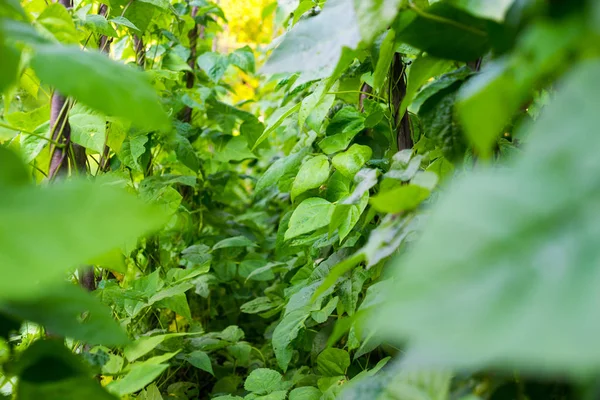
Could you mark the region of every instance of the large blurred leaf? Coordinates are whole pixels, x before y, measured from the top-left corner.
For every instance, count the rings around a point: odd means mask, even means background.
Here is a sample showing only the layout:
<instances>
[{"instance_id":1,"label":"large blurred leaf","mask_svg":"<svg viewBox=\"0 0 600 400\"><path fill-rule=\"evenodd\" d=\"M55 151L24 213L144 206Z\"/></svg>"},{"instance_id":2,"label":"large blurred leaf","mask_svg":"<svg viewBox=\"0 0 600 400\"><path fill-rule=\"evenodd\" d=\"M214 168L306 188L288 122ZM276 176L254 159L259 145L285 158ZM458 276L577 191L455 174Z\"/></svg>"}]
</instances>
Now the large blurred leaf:
<instances>
[{"instance_id":1,"label":"large blurred leaf","mask_svg":"<svg viewBox=\"0 0 600 400\"><path fill-rule=\"evenodd\" d=\"M262 71L266 73L291 72L311 72L311 78L330 76L341 57L343 48L356 49L359 44L368 45L382 32L387 29L398 13L401 0L355 0L351 2L343 0L329 0L318 15L298 23L288 32L283 37L283 41L274 51Z\"/></svg>"},{"instance_id":2,"label":"large blurred leaf","mask_svg":"<svg viewBox=\"0 0 600 400\"><path fill-rule=\"evenodd\" d=\"M488 32L491 21L482 20L472 16L461 9L454 7L446 2L438 2L424 10L415 5L413 6L417 11L405 11L397 21L395 28L397 39L425 51L432 56L462 61L473 61L485 54L490 47Z\"/></svg>"},{"instance_id":3,"label":"large blurred leaf","mask_svg":"<svg viewBox=\"0 0 600 400\"><path fill-rule=\"evenodd\" d=\"M83 399L116 400L116 398L105 391L99 383L91 377L91 372L82 359L75 355L59 341L36 341L21 355L16 367L19 378L16 393L18 399L27 400L78 400Z\"/></svg>"},{"instance_id":4,"label":"large blurred leaf","mask_svg":"<svg viewBox=\"0 0 600 400\"><path fill-rule=\"evenodd\" d=\"M311 72L320 77L328 76L332 72L341 56L343 47L356 48L361 38L354 8L349 2L342 0L329 0L318 16L300 22L284 35L282 43L274 50L261 72L266 73L295 72Z\"/></svg>"},{"instance_id":5,"label":"large blurred leaf","mask_svg":"<svg viewBox=\"0 0 600 400\"><path fill-rule=\"evenodd\" d=\"M28 172L20 157L15 153L0 145L0 187L19 186L28 184L31 180Z\"/></svg>"},{"instance_id":6,"label":"large blurred leaf","mask_svg":"<svg viewBox=\"0 0 600 400\"><path fill-rule=\"evenodd\" d=\"M393 366L384 370L375 375L369 371L365 374L355 378L345 389L341 397L345 400L358 400L362 399L385 400L446 400L449 398L452 373L445 371L434 371L402 370L397 367Z\"/></svg>"},{"instance_id":7,"label":"large blurred leaf","mask_svg":"<svg viewBox=\"0 0 600 400\"><path fill-rule=\"evenodd\" d=\"M128 339L125 333L111 316L111 310L97 299L77 286L71 285L60 285L45 291L42 295L20 301L11 301L4 303L0 303L0 310L8 315L29 321L35 322L42 325L55 334L72 338L92 344L117 345L127 343ZM88 311L89 315L84 322L80 321L81 315Z\"/></svg>"},{"instance_id":8,"label":"large blurred leaf","mask_svg":"<svg viewBox=\"0 0 600 400\"><path fill-rule=\"evenodd\" d=\"M39 45L36 50L31 62L33 68L42 82L52 85L64 94L72 96L79 101L108 115L122 117L131 121L140 126L152 129L166 128L167 124L167 117L160 103L158 96L143 73L113 61L97 51L82 51L75 47L71 47L55 45Z\"/></svg>"},{"instance_id":9,"label":"large blurred leaf","mask_svg":"<svg viewBox=\"0 0 600 400\"><path fill-rule=\"evenodd\" d=\"M402 0L354 0L354 6L357 18L359 28L363 42L368 43L372 42L376 37L379 34L389 27L390 23L396 18Z\"/></svg>"},{"instance_id":10,"label":"large blurred leaf","mask_svg":"<svg viewBox=\"0 0 600 400\"><path fill-rule=\"evenodd\" d=\"M532 90L540 83L559 74L567 65L572 50L582 39L582 25L580 19L570 19L559 24L539 23L531 26L528 31L523 33L517 47L507 59L490 63L478 74L473 77L461 90L457 102L457 110L468 137L483 156L488 155L505 127L509 124L513 115L530 99Z\"/></svg>"},{"instance_id":11,"label":"large blurred leaf","mask_svg":"<svg viewBox=\"0 0 600 400\"><path fill-rule=\"evenodd\" d=\"M56 184L46 188L27 187L3 191L0 201L0 241L0 299L16 299L34 296L44 291L45 284L59 280L67 269L102 255L151 230L158 228L164 222L164 216L155 208L143 204L132 196L120 190L84 182L72 182L65 184Z\"/></svg>"},{"instance_id":12,"label":"large blurred leaf","mask_svg":"<svg viewBox=\"0 0 600 400\"><path fill-rule=\"evenodd\" d=\"M450 0L450 3L458 7L463 9L473 15L478 17L485 18L502 22L511 6L516 0L495 0L491 1L479 0Z\"/></svg>"},{"instance_id":13,"label":"large blurred leaf","mask_svg":"<svg viewBox=\"0 0 600 400\"><path fill-rule=\"evenodd\" d=\"M21 53L15 48L4 43L2 39L1 30L0 32L0 56L2 57L2 61L0 64L0 94L3 92L16 82L17 79L18 69Z\"/></svg>"},{"instance_id":14,"label":"large blurred leaf","mask_svg":"<svg viewBox=\"0 0 600 400\"><path fill-rule=\"evenodd\" d=\"M600 370L600 351L596 345L600 330L600 320L593 317L600 302L600 252L597 244L600 233L597 222L600 200L600 161L596 150L600 145L596 129L599 124L600 62L588 62L574 69L563 83L554 101L531 129L531 139L526 158L520 158L512 168L501 170L488 169L470 174L451 188L434 211L421 239L407 255L396 262L397 278L392 295L394 300L382 315L381 324L395 340L409 339L415 357L435 362L462 366L491 365L573 374Z\"/></svg>"}]
</instances>

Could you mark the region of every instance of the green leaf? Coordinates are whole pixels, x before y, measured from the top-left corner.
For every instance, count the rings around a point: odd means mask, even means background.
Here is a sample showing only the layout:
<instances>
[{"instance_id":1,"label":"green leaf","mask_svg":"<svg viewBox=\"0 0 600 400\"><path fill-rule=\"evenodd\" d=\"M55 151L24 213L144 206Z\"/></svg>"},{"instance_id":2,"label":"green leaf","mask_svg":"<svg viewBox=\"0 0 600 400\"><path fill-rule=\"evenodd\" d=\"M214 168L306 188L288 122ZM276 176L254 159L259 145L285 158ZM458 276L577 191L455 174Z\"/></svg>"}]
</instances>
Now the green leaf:
<instances>
[{"instance_id":1,"label":"green leaf","mask_svg":"<svg viewBox=\"0 0 600 400\"><path fill-rule=\"evenodd\" d=\"M71 16L65 7L59 3L52 3L46 7L37 19L37 22L42 29L51 37L53 36L60 42L68 44L73 44L78 43L78 37L74 22Z\"/></svg>"},{"instance_id":2,"label":"green leaf","mask_svg":"<svg viewBox=\"0 0 600 400\"><path fill-rule=\"evenodd\" d=\"M221 137L225 140L220 145L216 146L216 151L215 158L222 162L239 161L256 158L256 156L249 148L247 139L240 135L241 136Z\"/></svg>"},{"instance_id":3,"label":"green leaf","mask_svg":"<svg viewBox=\"0 0 600 400\"><path fill-rule=\"evenodd\" d=\"M0 299L17 299L28 298L43 293L46 285L61 280L65 271L102 255L162 225L165 216L154 207L147 206L122 190L79 181L43 187L28 187L4 190L0 200L0 220L4 221L0 226L0 276ZM23 249L35 249L35 251L23 251ZM63 217L69 214L69 220Z\"/></svg>"},{"instance_id":4,"label":"green leaf","mask_svg":"<svg viewBox=\"0 0 600 400\"><path fill-rule=\"evenodd\" d=\"M17 80L18 70L21 53L15 48L2 42L2 37L0 34L0 52L3 60L0 64L0 94L2 93L12 86Z\"/></svg>"},{"instance_id":5,"label":"green leaf","mask_svg":"<svg viewBox=\"0 0 600 400\"><path fill-rule=\"evenodd\" d=\"M140 31L141 30L130 21L126 18L121 16L117 16L110 19L110 22L112 22L118 25L125 26L135 30Z\"/></svg>"},{"instance_id":6,"label":"green leaf","mask_svg":"<svg viewBox=\"0 0 600 400\"><path fill-rule=\"evenodd\" d=\"M318 389L314 387L308 386L300 387L295 389L290 392L289 396L289 400L321 400L322 392Z\"/></svg>"},{"instance_id":7,"label":"green leaf","mask_svg":"<svg viewBox=\"0 0 600 400\"><path fill-rule=\"evenodd\" d=\"M311 316L314 321L321 324L326 322L329 317L336 308L340 298L336 296L331 299L321 310L312 312Z\"/></svg>"},{"instance_id":8,"label":"green leaf","mask_svg":"<svg viewBox=\"0 0 600 400\"><path fill-rule=\"evenodd\" d=\"M148 136L141 134L137 134L135 135L129 135L123 142L117 154L120 160L128 167L134 170L141 171L142 167L139 163L139 158L147 151L145 146L148 141Z\"/></svg>"},{"instance_id":9,"label":"green leaf","mask_svg":"<svg viewBox=\"0 0 600 400\"><path fill-rule=\"evenodd\" d=\"M315 17L301 21L285 34L282 42L273 52L261 72L268 74L287 72L310 72L314 74L314 79L329 76L332 72L340 59L343 46L354 50L360 42L361 37L356 19L354 7L349 5L345 0L330 0L325 5L320 13Z\"/></svg>"},{"instance_id":10,"label":"green leaf","mask_svg":"<svg viewBox=\"0 0 600 400\"><path fill-rule=\"evenodd\" d=\"M210 247L206 245L202 244L194 245L189 247L182 251L182 258L194 264L202 266L205 265L211 261L212 257L210 253Z\"/></svg>"},{"instance_id":11,"label":"green leaf","mask_svg":"<svg viewBox=\"0 0 600 400\"><path fill-rule=\"evenodd\" d=\"M328 180L330 167L329 160L326 155L319 155L309 159L302 164L294 181L292 187L291 195L293 199L299 195L311 189L318 188Z\"/></svg>"},{"instance_id":12,"label":"green leaf","mask_svg":"<svg viewBox=\"0 0 600 400\"><path fill-rule=\"evenodd\" d=\"M189 363L195 367L202 370L214 375L213 369L209 355L203 351L198 350L190 353L184 356L184 359Z\"/></svg>"},{"instance_id":13,"label":"green leaf","mask_svg":"<svg viewBox=\"0 0 600 400\"><path fill-rule=\"evenodd\" d=\"M497 0L493 1L469 0L451 0L450 3L457 7L462 9L475 16L482 18L503 22L508 11L514 2L514 0Z\"/></svg>"},{"instance_id":14,"label":"green leaf","mask_svg":"<svg viewBox=\"0 0 600 400\"><path fill-rule=\"evenodd\" d=\"M279 367L285 372L287 369L292 357L293 353L291 346L292 341L296 339L300 331L304 326L305 320L310 316L310 312L304 308L302 308L288 313L278 324L273 333L272 342L273 348Z\"/></svg>"},{"instance_id":15,"label":"green leaf","mask_svg":"<svg viewBox=\"0 0 600 400\"><path fill-rule=\"evenodd\" d=\"M413 61L409 68L406 93L401 105L401 115L404 115L407 109L412 102L419 89L429 81L433 77L445 72L452 64L450 61L436 58L426 55L421 55Z\"/></svg>"},{"instance_id":16,"label":"green leaf","mask_svg":"<svg viewBox=\"0 0 600 400\"><path fill-rule=\"evenodd\" d=\"M253 242L245 236L234 236L236 237L231 237L220 241L213 246L213 250L236 247L255 247L258 245Z\"/></svg>"},{"instance_id":17,"label":"green leaf","mask_svg":"<svg viewBox=\"0 0 600 400\"><path fill-rule=\"evenodd\" d=\"M103 400L117 400L117 398L111 395L103 389L99 382L92 378L89 370L81 358L75 355L59 341L37 341L29 346L21 356L16 366L19 378L15 393L19 399L28 400L42 399L55 400L73 400L85 398Z\"/></svg>"},{"instance_id":18,"label":"green leaf","mask_svg":"<svg viewBox=\"0 0 600 400\"><path fill-rule=\"evenodd\" d=\"M408 185L404 185L382 193L380 193L370 199L370 203L374 209L380 212L395 214L405 211L409 211L419 206L423 201L429 197L431 191L426 188L416 185L410 184Z\"/></svg>"},{"instance_id":19,"label":"green leaf","mask_svg":"<svg viewBox=\"0 0 600 400\"><path fill-rule=\"evenodd\" d=\"M277 306L267 297L258 297L246 303L245 303L240 306L240 311L244 313L251 314L255 314L270 310Z\"/></svg>"},{"instance_id":20,"label":"green leaf","mask_svg":"<svg viewBox=\"0 0 600 400\"><path fill-rule=\"evenodd\" d=\"M126 346L123 351L123 355L126 357L129 362L133 362L153 350L164 341L171 338L181 336L190 335L187 333L174 333L170 334L166 334L151 336L143 336L139 338L135 341Z\"/></svg>"},{"instance_id":21,"label":"green leaf","mask_svg":"<svg viewBox=\"0 0 600 400\"><path fill-rule=\"evenodd\" d=\"M385 399L422 400L448 400L450 393L450 387L452 380L452 373L444 371L398 370L398 367L392 367L379 373L375 374L381 367L379 366L369 371L363 376L356 376L350 384L345 389L343 393L343 398L355 399L362 398Z\"/></svg>"},{"instance_id":22,"label":"green leaf","mask_svg":"<svg viewBox=\"0 0 600 400\"><path fill-rule=\"evenodd\" d=\"M107 387L109 391L119 396L122 396L139 391L152 382L164 371L169 367L169 364L161 364L144 363L132 366L129 373L119 380L111 382Z\"/></svg>"},{"instance_id":23,"label":"green leaf","mask_svg":"<svg viewBox=\"0 0 600 400\"><path fill-rule=\"evenodd\" d=\"M354 6L356 13L357 20L363 43L368 44L372 42L379 34L386 30L396 17L398 13L402 0L354 0Z\"/></svg>"},{"instance_id":24,"label":"green leaf","mask_svg":"<svg viewBox=\"0 0 600 400\"><path fill-rule=\"evenodd\" d=\"M170 6L169 0L138 0L141 2L145 3L150 4L164 10L168 10Z\"/></svg>"},{"instance_id":25,"label":"green leaf","mask_svg":"<svg viewBox=\"0 0 600 400\"><path fill-rule=\"evenodd\" d=\"M233 343L237 342L242 339L245 335L242 329L237 326L233 325L226 327L220 334L219 332L218 336L222 339Z\"/></svg>"},{"instance_id":26,"label":"green leaf","mask_svg":"<svg viewBox=\"0 0 600 400\"><path fill-rule=\"evenodd\" d=\"M106 134L106 118L100 114L88 109L80 104L76 104L71 110L69 114L69 121L71 129L71 137L74 142L88 149L101 154L104 149Z\"/></svg>"},{"instance_id":27,"label":"green leaf","mask_svg":"<svg viewBox=\"0 0 600 400\"><path fill-rule=\"evenodd\" d=\"M0 6L0 16L5 17L11 17L17 19L23 17L27 17L21 5L20 4L19 0L5 0Z\"/></svg>"},{"instance_id":28,"label":"green leaf","mask_svg":"<svg viewBox=\"0 0 600 400\"><path fill-rule=\"evenodd\" d=\"M157 8L150 4L146 2L138 1L134 1L126 10L124 16L126 18L133 24L138 27L141 32L144 33L147 31L149 26L152 21Z\"/></svg>"},{"instance_id":29,"label":"green leaf","mask_svg":"<svg viewBox=\"0 0 600 400\"><path fill-rule=\"evenodd\" d=\"M213 52L206 52L201 55L197 58L197 62L198 66L204 70L209 77L214 83L218 83L224 75L227 69L230 64L230 58L225 55Z\"/></svg>"},{"instance_id":30,"label":"green leaf","mask_svg":"<svg viewBox=\"0 0 600 400\"><path fill-rule=\"evenodd\" d=\"M176 134L174 140L175 152L179 161L196 173L200 169L200 161L192 145L188 139L180 134Z\"/></svg>"},{"instance_id":31,"label":"green leaf","mask_svg":"<svg viewBox=\"0 0 600 400\"><path fill-rule=\"evenodd\" d=\"M318 370L321 375L334 377L336 376L345 375L347 369L350 365L350 357L347 351L335 348L329 348L321 352L317 358L317 366Z\"/></svg>"},{"instance_id":32,"label":"green leaf","mask_svg":"<svg viewBox=\"0 0 600 400\"><path fill-rule=\"evenodd\" d=\"M244 389L257 394L267 394L276 390L279 386L282 380L282 376L279 372L266 368L259 368L254 370L253 370L247 378L244 384Z\"/></svg>"},{"instance_id":33,"label":"green leaf","mask_svg":"<svg viewBox=\"0 0 600 400\"><path fill-rule=\"evenodd\" d=\"M436 93L425 101L419 110L419 115L424 131L425 136L433 140L435 144L439 146L445 157L452 161L457 160L464 156L467 146L463 133L459 125L455 119L455 105L459 90L462 84L462 81L458 81L448 87Z\"/></svg>"},{"instance_id":34,"label":"green leaf","mask_svg":"<svg viewBox=\"0 0 600 400\"><path fill-rule=\"evenodd\" d=\"M342 174L352 180L356 174L370 159L372 155L372 151L370 147L362 145L354 144L348 150L333 157L332 162L333 166Z\"/></svg>"},{"instance_id":35,"label":"green leaf","mask_svg":"<svg viewBox=\"0 0 600 400\"><path fill-rule=\"evenodd\" d=\"M91 14L86 16L84 23L85 26L93 32L110 37L118 37L117 33L106 18L104 16L96 14Z\"/></svg>"},{"instance_id":36,"label":"green leaf","mask_svg":"<svg viewBox=\"0 0 600 400\"><path fill-rule=\"evenodd\" d=\"M600 272L596 261L600 255L596 241L595 215L597 208L600 166L595 149L600 145L600 138L594 131L600 120L595 104L600 90L600 63L588 61L574 68L559 86L558 92L530 130L526 157L518 157L510 168L501 170L485 169L464 177L444 194L431 216L421 238L407 255L395 263L397 267L392 306L381 313L382 324L395 339L409 339L415 358L421 352L433 356L442 354L445 365L476 366L491 366L560 374L587 374L600 368L600 353L593 345L600 332L600 322L589 319L590 307L599 301L597 288L600 283ZM402 315L401 319L391 320L392 315Z\"/></svg>"},{"instance_id":37,"label":"green leaf","mask_svg":"<svg viewBox=\"0 0 600 400\"><path fill-rule=\"evenodd\" d=\"M255 58L254 53L249 46L245 46L229 54L228 58L229 64L233 65L239 68L243 71L249 73L255 73Z\"/></svg>"},{"instance_id":38,"label":"green leaf","mask_svg":"<svg viewBox=\"0 0 600 400\"><path fill-rule=\"evenodd\" d=\"M488 34L488 26L493 23L472 16L461 9L454 7L446 2L437 2L426 9L420 9L416 14L413 10L404 12L395 27L397 39L426 52L431 56L467 62L475 60L485 54L490 49L490 42ZM400 26L407 18L411 20L406 26Z\"/></svg>"},{"instance_id":39,"label":"green leaf","mask_svg":"<svg viewBox=\"0 0 600 400\"><path fill-rule=\"evenodd\" d=\"M163 398L157 386L154 383L150 385L143 391L142 391L138 397L138 399L143 400L163 400Z\"/></svg>"},{"instance_id":40,"label":"green leaf","mask_svg":"<svg viewBox=\"0 0 600 400\"><path fill-rule=\"evenodd\" d=\"M19 186L25 185L32 182L31 181L30 175L21 158L14 152L0 145L0 187Z\"/></svg>"},{"instance_id":41,"label":"green leaf","mask_svg":"<svg viewBox=\"0 0 600 400\"><path fill-rule=\"evenodd\" d=\"M308 149L304 149L300 151L279 159L272 164L258 180L255 187L255 192L258 193L269 187L277 185L282 177L298 170L304 157L308 154Z\"/></svg>"},{"instance_id":42,"label":"green leaf","mask_svg":"<svg viewBox=\"0 0 600 400\"><path fill-rule=\"evenodd\" d=\"M298 103L291 106L281 113L277 119L273 123L266 127L264 131L258 138L252 147L250 151L254 151L264 140L268 138L271 133L275 131L287 118L300 109L302 103Z\"/></svg>"},{"instance_id":43,"label":"green leaf","mask_svg":"<svg viewBox=\"0 0 600 400\"><path fill-rule=\"evenodd\" d=\"M581 27L578 21L567 21L559 25L540 23L532 26L523 35L511 58L490 63L478 74L471 79L462 87L457 100L456 108L467 135L471 142L483 157L489 156L498 139L515 114L531 95L532 90L541 82L560 71L567 62L571 49L576 46L581 36Z\"/></svg>"},{"instance_id":44,"label":"green leaf","mask_svg":"<svg viewBox=\"0 0 600 400\"><path fill-rule=\"evenodd\" d=\"M112 317L111 310L97 299L84 291L80 288L72 285L59 285L55 287L45 289L44 293L36 296L30 294L27 299L10 301L0 303L0 310L8 315L37 323L44 326L55 334L68 337L91 344L118 345L127 343L128 339L126 334ZM90 316L84 321L80 322L80 316L87 312Z\"/></svg>"},{"instance_id":45,"label":"green leaf","mask_svg":"<svg viewBox=\"0 0 600 400\"><path fill-rule=\"evenodd\" d=\"M304 125L312 114L314 114L309 122L310 127L316 131L320 130L316 127L317 123L320 126L325 118L329 110L335 101L335 95L331 94L326 96L325 92L329 86L326 81L321 81L312 93L304 98L302 101L298 117L298 122L301 129L303 129Z\"/></svg>"},{"instance_id":46,"label":"green leaf","mask_svg":"<svg viewBox=\"0 0 600 400\"><path fill-rule=\"evenodd\" d=\"M82 103L107 115L121 117L131 121L140 126L151 129L168 128L168 120L156 93L143 73L113 61L98 51L82 51L78 48L55 45L38 45L30 64L42 82L52 85L62 93L73 97Z\"/></svg>"},{"instance_id":47,"label":"green leaf","mask_svg":"<svg viewBox=\"0 0 600 400\"><path fill-rule=\"evenodd\" d=\"M376 91L380 91L390 71L391 64L396 51L395 33L393 29L390 29L387 33L380 47L379 57L373 74L373 87Z\"/></svg>"},{"instance_id":48,"label":"green leaf","mask_svg":"<svg viewBox=\"0 0 600 400\"><path fill-rule=\"evenodd\" d=\"M335 114L327 127L326 134L329 136L341 133L346 133L350 132L357 133L364 129L364 122L365 118L363 114L353 107L344 107Z\"/></svg>"},{"instance_id":49,"label":"green leaf","mask_svg":"<svg viewBox=\"0 0 600 400\"><path fill-rule=\"evenodd\" d=\"M307 233L311 232L328 225L335 207L333 204L322 198L308 198L303 201L294 211L290 219L289 226L285 234L285 240L289 240Z\"/></svg>"}]
</instances>

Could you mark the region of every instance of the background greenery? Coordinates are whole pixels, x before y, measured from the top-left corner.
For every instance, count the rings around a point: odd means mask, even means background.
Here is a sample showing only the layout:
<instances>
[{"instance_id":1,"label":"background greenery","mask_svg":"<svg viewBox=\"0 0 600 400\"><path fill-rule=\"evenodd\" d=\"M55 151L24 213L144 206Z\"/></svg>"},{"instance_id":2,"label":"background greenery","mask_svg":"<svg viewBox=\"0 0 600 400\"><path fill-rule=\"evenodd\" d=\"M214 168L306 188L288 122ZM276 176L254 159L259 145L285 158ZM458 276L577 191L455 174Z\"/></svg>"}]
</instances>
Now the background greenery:
<instances>
[{"instance_id":1,"label":"background greenery","mask_svg":"<svg viewBox=\"0 0 600 400\"><path fill-rule=\"evenodd\" d=\"M0 399L123 399L318 400L349 399L408 400L598 399L600 362L598 305L600 301L599 199L600 5L597 1L509 0L291 0L273 1L85 0L5 0L0 3L0 369Z\"/></svg>"}]
</instances>

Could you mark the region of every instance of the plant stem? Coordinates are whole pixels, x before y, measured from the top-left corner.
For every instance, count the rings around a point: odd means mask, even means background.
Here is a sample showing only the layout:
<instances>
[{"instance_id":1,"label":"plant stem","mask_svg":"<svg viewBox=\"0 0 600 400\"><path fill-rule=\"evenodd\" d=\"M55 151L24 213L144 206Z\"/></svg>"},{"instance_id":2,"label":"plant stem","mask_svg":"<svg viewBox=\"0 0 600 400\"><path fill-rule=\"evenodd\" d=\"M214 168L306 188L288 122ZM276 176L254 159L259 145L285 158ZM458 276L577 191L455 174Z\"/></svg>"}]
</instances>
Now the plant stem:
<instances>
[{"instance_id":1,"label":"plant stem","mask_svg":"<svg viewBox=\"0 0 600 400\"><path fill-rule=\"evenodd\" d=\"M44 136L44 135L14 127L10 125L0 122L0 127L24 134L36 137L47 141L53 144L54 146L62 148L64 145L50 138Z\"/></svg>"}]
</instances>

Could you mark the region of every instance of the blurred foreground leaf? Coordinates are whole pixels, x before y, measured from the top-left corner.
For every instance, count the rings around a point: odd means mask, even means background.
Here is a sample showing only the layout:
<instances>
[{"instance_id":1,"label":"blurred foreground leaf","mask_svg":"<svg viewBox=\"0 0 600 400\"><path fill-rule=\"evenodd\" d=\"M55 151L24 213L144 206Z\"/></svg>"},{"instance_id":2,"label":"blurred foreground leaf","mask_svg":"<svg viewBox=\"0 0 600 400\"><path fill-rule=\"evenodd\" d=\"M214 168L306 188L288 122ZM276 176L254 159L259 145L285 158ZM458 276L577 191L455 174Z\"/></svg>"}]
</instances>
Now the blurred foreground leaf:
<instances>
[{"instance_id":1,"label":"blurred foreground leaf","mask_svg":"<svg viewBox=\"0 0 600 400\"><path fill-rule=\"evenodd\" d=\"M391 295L394 299L382 314L380 324L386 328L387 336L397 340L409 340L413 350L413 361L467 367L477 366L518 367L539 372L586 373L600 368L600 350L596 344L600 333L600 319L595 317L600 299L600 258L598 217L600 210L600 159L597 154L600 142L597 130L599 124L600 62L589 62L576 68L564 81L554 101L530 131L531 139L526 157L521 157L512 168L501 170L488 169L474 173L453 186L434 211L421 239L406 256L396 261L397 281Z\"/></svg>"}]
</instances>

